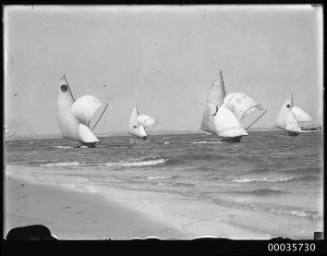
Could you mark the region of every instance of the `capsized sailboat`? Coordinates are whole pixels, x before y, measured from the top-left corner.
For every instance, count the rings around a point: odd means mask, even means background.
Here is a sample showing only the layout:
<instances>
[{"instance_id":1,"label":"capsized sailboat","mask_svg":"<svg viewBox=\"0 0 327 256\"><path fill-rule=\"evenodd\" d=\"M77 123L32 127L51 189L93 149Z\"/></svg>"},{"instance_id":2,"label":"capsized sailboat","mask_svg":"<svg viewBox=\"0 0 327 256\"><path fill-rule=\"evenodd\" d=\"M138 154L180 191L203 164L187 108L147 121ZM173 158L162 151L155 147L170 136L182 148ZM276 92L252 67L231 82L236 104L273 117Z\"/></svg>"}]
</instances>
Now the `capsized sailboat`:
<instances>
[{"instance_id":1,"label":"capsized sailboat","mask_svg":"<svg viewBox=\"0 0 327 256\"><path fill-rule=\"evenodd\" d=\"M223 103L225 95L225 89L224 82L221 69L220 71L219 69L218 75L216 79L212 84L209 91L209 95L208 95L206 104L205 109L203 113L202 120L200 128L202 130L209 133L216 134L215 121L215 116L217 112L217 110Z\"/></svg>"},{"instance_id":2,"label":"capsized sailboat","mask_svg":"<svg viewBox=\"0 0 327 256\"><path fill-rule=\"evenodd\" d=\"M315 123L308 113L307 113L300 108L293 105L293 95L284 102L278 114L276 119L275 126L283 130L287 131L290 136L295 136L302 132L304 132L320 130L320 126Z\"/></svg>"},{"instance_id":3,"label":"capsized sailboat","mask_svg":"<svg viewBox=\"0 0 327 256\"><path fill-rule=\"evenodd\" d=\"M91 120L96 111L103 105L100 100L95 97L91 95L86 95L79 98L75 101L74 97L65 75L60 79L59 84L57 100L57 117L60 129L63 137L66 138L79 141L83 146L91 147L95 147L95 143L99 142L98 138L94 134L92 130L96 127L90 128ZM106 109L107 105L101 115L101 117Z\"/></svg>"},{"instance_id":4,"label":"capsized sailboat","mask_svg":"<svg viewBox=\"0 0 327 256\"><path fill-rule=\"evenodd\" d=\"M132 111L130 116L128 129L128 133L132 135L136 136L140 138L145 139L147 138L147 133L145 132L149 130L159 123L153 118L148 115L143 114L139 114L138 106L135 106Z\"/></svg>"}]
</instances>

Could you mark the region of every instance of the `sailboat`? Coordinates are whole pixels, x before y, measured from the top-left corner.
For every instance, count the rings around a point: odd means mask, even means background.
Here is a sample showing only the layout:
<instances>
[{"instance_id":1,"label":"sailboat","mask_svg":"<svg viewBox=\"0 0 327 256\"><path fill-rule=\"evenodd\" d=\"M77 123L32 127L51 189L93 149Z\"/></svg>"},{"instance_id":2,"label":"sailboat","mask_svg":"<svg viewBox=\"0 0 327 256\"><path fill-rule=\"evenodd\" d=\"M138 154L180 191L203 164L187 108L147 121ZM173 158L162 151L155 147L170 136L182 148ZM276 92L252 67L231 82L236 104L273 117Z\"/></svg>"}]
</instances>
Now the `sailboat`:
<instances>
[{"instance_id":1,"label":"sailboat","mask_svg":"<svg viewBox=\"0 0 327 256\"><path fill-rule=\"evenodd\" d=\"M217 134L222 141L233 142L240 142L241 138L249 134L245 130L249 128L265 114L266 110L252 98L242 93L237 92L226 94L222 73L221 69L218 73L218 77L211 87L209 93L205 110L204 112L200 129L213 134ZM265 110L260 116L244 129L240 121L251 113L257 110Z\"/></svg>"},{"instance_id":2,"label":"sailboat","mask_svg":"<svg viewBox=\"0 0 327 256\"><path fill-rule=\"evenodd\" d=\"M108 104L107 103L99 118L95 125L91 129L91 120L97 110L103 105L100 100L95 97L91 95L86 95L79 98L75 101L74 97L65 75L60 79L59 84L57 100L57 117L60 129L63 137L69 139L78 141L81 143L80 147L95 147L96 142L99 142L98 138L94 135L93 131L99 121L107 108Z\"/></svg>"},{"instance_id":3,"label":"sailboat","mask_svg":"<svg viewBox=\"0 0 327 256\"><path fill-rule=\"evenodd\" d=\"M128 129L128 133L132 135L136 136L140 138L145 139L147 138L147 133L145 132L149 130L159 123L155 119L148 115L142 114L139 113L138 106L136 105L133 109L130 116Z\"/></svg>"},{"instance_id":4,"label":"sailboat","mask_svg":"<svg viewBox=\"0 0 327 256\"><path fill-rule=\"evenodd\" d=\"M315 123L308 113L307 113L300 108L293 105L293 95L290 96L283 104L278 114L276 119L275 126L283 130L287 131L290 136L296 136L300 134L298 133L313 131L320 130L320 126Z\"/></svg>"}]
</instances>

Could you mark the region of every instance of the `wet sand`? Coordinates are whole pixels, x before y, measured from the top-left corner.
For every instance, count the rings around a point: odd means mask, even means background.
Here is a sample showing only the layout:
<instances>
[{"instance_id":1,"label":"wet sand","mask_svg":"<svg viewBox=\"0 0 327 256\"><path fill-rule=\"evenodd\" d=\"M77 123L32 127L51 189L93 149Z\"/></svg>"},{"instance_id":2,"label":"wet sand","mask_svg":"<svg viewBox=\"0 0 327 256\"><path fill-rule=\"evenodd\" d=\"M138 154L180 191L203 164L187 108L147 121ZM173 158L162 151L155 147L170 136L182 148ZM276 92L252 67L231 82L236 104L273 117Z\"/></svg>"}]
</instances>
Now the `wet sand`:
<instances>
[{"instance_id":1,"label":"wet sand","mask_svg":"<svg viewBox=\"0 0 327 256\"><path fill-rule=\"evenodd\" d=\"M69 190L63 188L59 186L43 185L35 184L11 177L7 177L5 181L5 223L4 236L13 227L37 224L41 224L46 226L60 239L119 239L144 238L150 236L166 237L171 238L175 237L180 239L185 238L185 235L175 229L164 224L153 220L146 215L128 208L118 203L110 201L97 195Z\"/></svg>"}]
</instances>

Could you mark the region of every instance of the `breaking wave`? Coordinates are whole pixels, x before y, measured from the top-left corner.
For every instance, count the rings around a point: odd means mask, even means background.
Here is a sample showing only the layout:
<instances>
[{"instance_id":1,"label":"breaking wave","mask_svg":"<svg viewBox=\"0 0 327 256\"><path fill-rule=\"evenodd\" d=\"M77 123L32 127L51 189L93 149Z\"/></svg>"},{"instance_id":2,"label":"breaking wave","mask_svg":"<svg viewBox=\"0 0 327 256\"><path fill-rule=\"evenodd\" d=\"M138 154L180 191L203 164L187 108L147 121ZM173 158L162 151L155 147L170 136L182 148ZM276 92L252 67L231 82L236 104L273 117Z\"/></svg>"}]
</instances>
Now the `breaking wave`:
<instances>
[{"instance_id":1,"label":"breaking wave","mask_svg":"<svg viewBox=\"0 0 327 256\"><path fill-rule=\"evenodd\" d=\"M112 167L137 167L150 166L162 164L166 163L167 160L162 158L158 158L160 159L147 160L137 161L130 161L124 162L126 161L116 162L109 162L105 163L105 166Z\"/></svg>"},{"instance_id":2,"label":"breaking wave","mask_svg":"<svg viewBox=\"0 0 327 256\"><path fill-rule=\"evenodd\" d=\"M147 179L150 180L165 179L167 179L167 177L163 176L148 176Z\"/></svg>"},{"instance_id":3,"label":"breaking wave","mask_svg":"<svg viewBox=\"0 0 327 256\"><path fill-rule=\"evenodd\" d=\"M244 183L261 182L271 182L275 183L280 182L287 182L295 179L297 178L291 177L281 177L271 178L267 177L257 178L248 178L247 177L243 178L233 179L232 182L240 183Z\"/></svg>"},{"instance_id":4,"label":"breaking wave","mask_svg":"<svg viewBox=\"0 0 327 256\"><path fill-rule=\"evenodd\" d=\"M262 182L266 182L277 183L281 182L300 181L306 181L306 182L310 181L314 181L318 179L318 177L310 175L306 176L298 177L276 177L274 178L270 177L254 178L242 177L244 178L233 179L232 182L239 183L243 183Z\"/></svg>"},{"instance_id":5,"label":"breaking wave","mask_svg":"<svg viewBox=\"0 0 327 256\"><path fill-rule=\"evenodd\" d=\"M54 163L40 164L40 166L45 167L54 167L69 166L78 166L82 163L77 162L73 161L75 162L64 162Z\"/></svg>"},{"instance_id":6,"label":"breaking wave","mask_svg":"<svg viewBox=\"0 0 327 256\"><path fill-rule=\"evenodd\" d=\"M69 146L58 146L54 145L56 146L50 146L54 148L66 149L70 149L73 147Z\"/></svg>"},{"instance_id":7,"label":"breaking wave","mask_svg":"<svg viewBox=\"0 0 327 256\"><path fill-rule=\"evenodd\" d=\"M87 166L97 166L102 167L100 166L113 167L140 167L153 166L167 164L175 164L176 161L163 158L153 157L147 157L149 158L138 159L127 161L112 162L96 163L83 163L75 161L69 162L47 163L45 163L37 164L41 167L60 167Z\"/></svg>"}]
</instances>

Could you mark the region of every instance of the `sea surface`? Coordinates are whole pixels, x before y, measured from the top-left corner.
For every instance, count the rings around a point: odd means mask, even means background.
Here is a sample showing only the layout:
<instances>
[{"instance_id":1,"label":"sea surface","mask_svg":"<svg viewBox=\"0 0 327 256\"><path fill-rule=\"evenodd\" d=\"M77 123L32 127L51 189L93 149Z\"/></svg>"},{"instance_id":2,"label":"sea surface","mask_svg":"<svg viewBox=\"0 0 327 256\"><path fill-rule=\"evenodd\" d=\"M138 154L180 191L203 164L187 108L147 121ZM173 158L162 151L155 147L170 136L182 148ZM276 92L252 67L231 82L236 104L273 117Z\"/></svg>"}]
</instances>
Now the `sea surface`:
<instances>
[{"instance_id":1,"label":"sea surface","mask_svg":"<svg viewBox=\"0 0 327 256\"><path fill-rule=\"evenodd\" d=\"M244 209L263 214L268 213L274 216L287 216L296 219L298 224L292 227L289 234L285 230L280 234L296 238L301 232L310 237L301 226L302 222L322 223L323 213L323 136L322 132L303 133L296 137L289 137L284 132L272 131L252 132L239 143L230 144L218 142L215 136L202 133L184 134L150 135L146 141L140 140L130 136L121 136L101 137L99 143L96 148L84 149L74 148L78 143L63 139L42 139L5 141L5 165L25 166L37 168L50 179L59 179L77 185L89 184L114 187L131 190L161 192L181 195L190 198L230 208L231 212L235 209Z\"/></svg>"}]
</instances>

